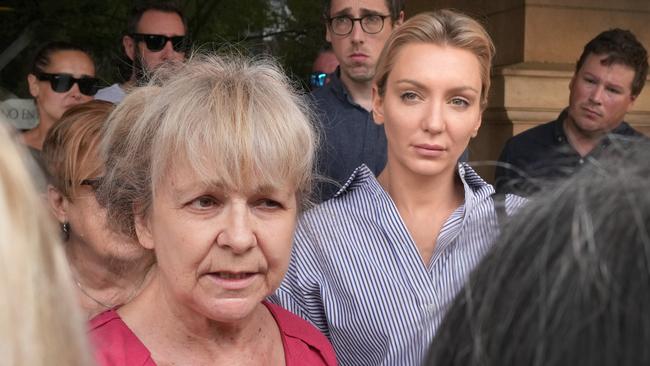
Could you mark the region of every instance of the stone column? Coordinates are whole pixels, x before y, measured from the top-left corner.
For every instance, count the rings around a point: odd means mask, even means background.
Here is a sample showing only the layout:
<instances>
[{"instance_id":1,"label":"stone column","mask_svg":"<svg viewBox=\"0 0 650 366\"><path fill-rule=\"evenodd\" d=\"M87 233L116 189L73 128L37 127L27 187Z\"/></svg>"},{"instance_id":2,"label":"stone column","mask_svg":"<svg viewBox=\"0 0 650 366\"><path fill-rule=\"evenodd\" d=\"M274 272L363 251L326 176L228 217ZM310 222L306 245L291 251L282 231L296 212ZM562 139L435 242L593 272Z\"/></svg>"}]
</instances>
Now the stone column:
<instances>
[{"instance_id":1,"label":"stone column","mask_svg":"<svg viewBox=\"0 0 650 366\"><path fill-rule=\"evenodd\" d=\"M569 91L568 86L574 70L575 64L587 42L602 31L617 27L631 30L646 48L650 50L650 0L423 0L406 0L407 17L419 12L448 7L460 10L482 21L493 38L497 49L492 78L492 88L487 109L484 114L482 126L478 136L470 143L470 161L492 161L497 159L504 143L511 136L536 125L553 120L568 103ZM635 128L650 136L650 86L646 86L625 119ZM493 180L493 167L489 164L481 167L479 163L478 168L481 175L489 181Z\"/></svg>"}]
</instances>

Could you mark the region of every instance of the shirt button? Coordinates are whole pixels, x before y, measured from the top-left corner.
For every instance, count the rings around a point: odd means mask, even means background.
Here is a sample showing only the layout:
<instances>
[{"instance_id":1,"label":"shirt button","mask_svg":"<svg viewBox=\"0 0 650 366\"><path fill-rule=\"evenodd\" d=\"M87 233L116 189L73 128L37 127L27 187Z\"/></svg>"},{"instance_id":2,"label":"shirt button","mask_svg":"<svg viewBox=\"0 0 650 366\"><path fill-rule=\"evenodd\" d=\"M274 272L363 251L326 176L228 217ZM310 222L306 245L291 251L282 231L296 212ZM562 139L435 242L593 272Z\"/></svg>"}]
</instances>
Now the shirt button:
<instances>
[{"instance_id":1,"label":"shirt button","mask_svg":"<svg viewBox=\"0 0 650 366\"><path fill-rule=\"evenodd\" d=\"M583 164L584 163L584 159L582 158L579 159L579 164Z\"/></svg>"}]
</instances>

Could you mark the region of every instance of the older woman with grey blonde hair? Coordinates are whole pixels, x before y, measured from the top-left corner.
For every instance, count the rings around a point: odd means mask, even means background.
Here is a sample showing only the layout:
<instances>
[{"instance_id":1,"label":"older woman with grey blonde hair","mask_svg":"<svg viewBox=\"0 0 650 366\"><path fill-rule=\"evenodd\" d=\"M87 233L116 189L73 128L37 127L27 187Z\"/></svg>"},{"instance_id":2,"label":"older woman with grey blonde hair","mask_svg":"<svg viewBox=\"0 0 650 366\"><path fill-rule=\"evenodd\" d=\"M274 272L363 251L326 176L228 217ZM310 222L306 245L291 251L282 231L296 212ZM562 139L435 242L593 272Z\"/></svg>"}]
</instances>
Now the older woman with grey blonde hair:
<instances>
[{"instance_id":1,"label":"older woman with grey blonde hair","mask_svg":"<svg viewBox=\"0 0 650 366\"><path fill-rule=\"evenodd\" d=\"M91 364L91 354L86 339L83 315L78 307L66 258L54 224L34 184L29 170L36 163L27 159L28 153L25 147L20 145L13 139L5 121L0 118L0 310L0 338L2 342L0 349L1 364L8 366L34 366L57 365L83 366Z\"/></svg>"},{"instance_id":2,"label":"older woman with grey blonde hair","mask_svg":"<svg viewBox=\"0 0 650 366\"><path fill-rule=\"evenodd\" d=\"M96 357L100 365L211 364L236 365L336 365L334 353L326 338L307 322L264 299L279 286L287 268L297 216L308 199L314 162L315 135L306 106L282 72L270 61L256 61L234 56L199 56L168 72L163 69L161 81L135 91L124 100L110 116L103 142L107 173L100 189L100 197L116 230L137 239L141 245L154 253L156 262L149 282L139 295L119 309L101 314L91 321L91 334L97 349Z\"/></svg>"}]
</instances>

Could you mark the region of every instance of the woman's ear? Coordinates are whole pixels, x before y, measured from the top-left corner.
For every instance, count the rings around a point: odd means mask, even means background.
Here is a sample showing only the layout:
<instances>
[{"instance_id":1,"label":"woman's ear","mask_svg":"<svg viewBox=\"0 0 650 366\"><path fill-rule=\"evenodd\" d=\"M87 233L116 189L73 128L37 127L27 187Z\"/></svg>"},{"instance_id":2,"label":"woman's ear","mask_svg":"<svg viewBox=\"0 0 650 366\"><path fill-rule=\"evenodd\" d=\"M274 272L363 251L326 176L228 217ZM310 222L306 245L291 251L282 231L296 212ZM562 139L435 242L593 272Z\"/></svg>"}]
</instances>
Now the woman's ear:
<instances>
[{"instance_id":1,"label":"woman's ear","mask_svg":"<svg viewBox=\"0 0 650 366\"><path fill-rule=\"evenodd\" d=\"M69 203L68 199L52 185L48 184L47 189L47 198L50 208L52 212L56 218L60 223L64 223L68 222L67 212Z\"/></svg>"},{"instance_id":2,"label":"woman's ear","mask_svg":"<svg viewBox=\"0 0 650 366\"><path fill-rule=\"evenodd\" d=\"M30 93L33 98L37 98L39 96L40 90L40 86L38 81L39 81L35 75L30 73L27 77L28 84L29 90Z\"/></svg>"},{"instance_id":3,"label":"woman's ear","mask_svg":"<svg viewBox=\"0 0 650 366\"><path fill-rule=\"evenodd\" d=\"M482 115L480 115L477 122L476 121L476 125L472 133L471 137L474 138L477 136L478 132L482 123Z\"/></svg>"},{"instance_id":4,"label":"woman's ear","mask_svg":"<svg viewBox=\"0 0 650 366\"><path fill-rule=\"evenodd\" d=\"M150 250L154 249L154 243L151 229L150 225L150 221L146 215L142 214L137 214L138 210L134 210L134 218L136 235L139 242L143 247Z\"/></svg>"},{"instance_id":5,"label":"woman's ear","mask_svg":"<svg viewBox=\"0 0 650 366\"><path fill-rule=\"evenodd\" d=\"M384 123L383 100L383 96L380 96L376 85L373 85L372 90L372 111L373 119L376 124L381 125Z\"/></svg>"}]
</instances>

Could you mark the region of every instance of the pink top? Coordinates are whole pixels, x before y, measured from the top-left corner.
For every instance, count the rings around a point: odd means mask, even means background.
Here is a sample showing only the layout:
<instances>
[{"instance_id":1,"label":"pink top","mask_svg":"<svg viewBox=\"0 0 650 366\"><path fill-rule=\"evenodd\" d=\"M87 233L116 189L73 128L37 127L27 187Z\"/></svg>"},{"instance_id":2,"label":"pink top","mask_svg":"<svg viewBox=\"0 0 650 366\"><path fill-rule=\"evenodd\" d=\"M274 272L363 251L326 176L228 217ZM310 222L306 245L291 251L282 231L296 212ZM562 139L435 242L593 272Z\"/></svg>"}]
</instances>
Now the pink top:
<instances>
[{"instance_id":1,"label":"pink top","mask_svg":"<svg viewBox=\"0 0 650 366\"><path fill-rule=\"evenodd\" d=\"M95 355L98 366L156 366L149 351L124 322L115 310L109 310L94 317L90 322L90 335L95 347ZM299 317L276 305L265 302L262 302L272 314L280 330L287 366L302 365L321 365L332 366L337 364L334 351L328 340L311 324Z\"/></svg>"}]
</instances>

